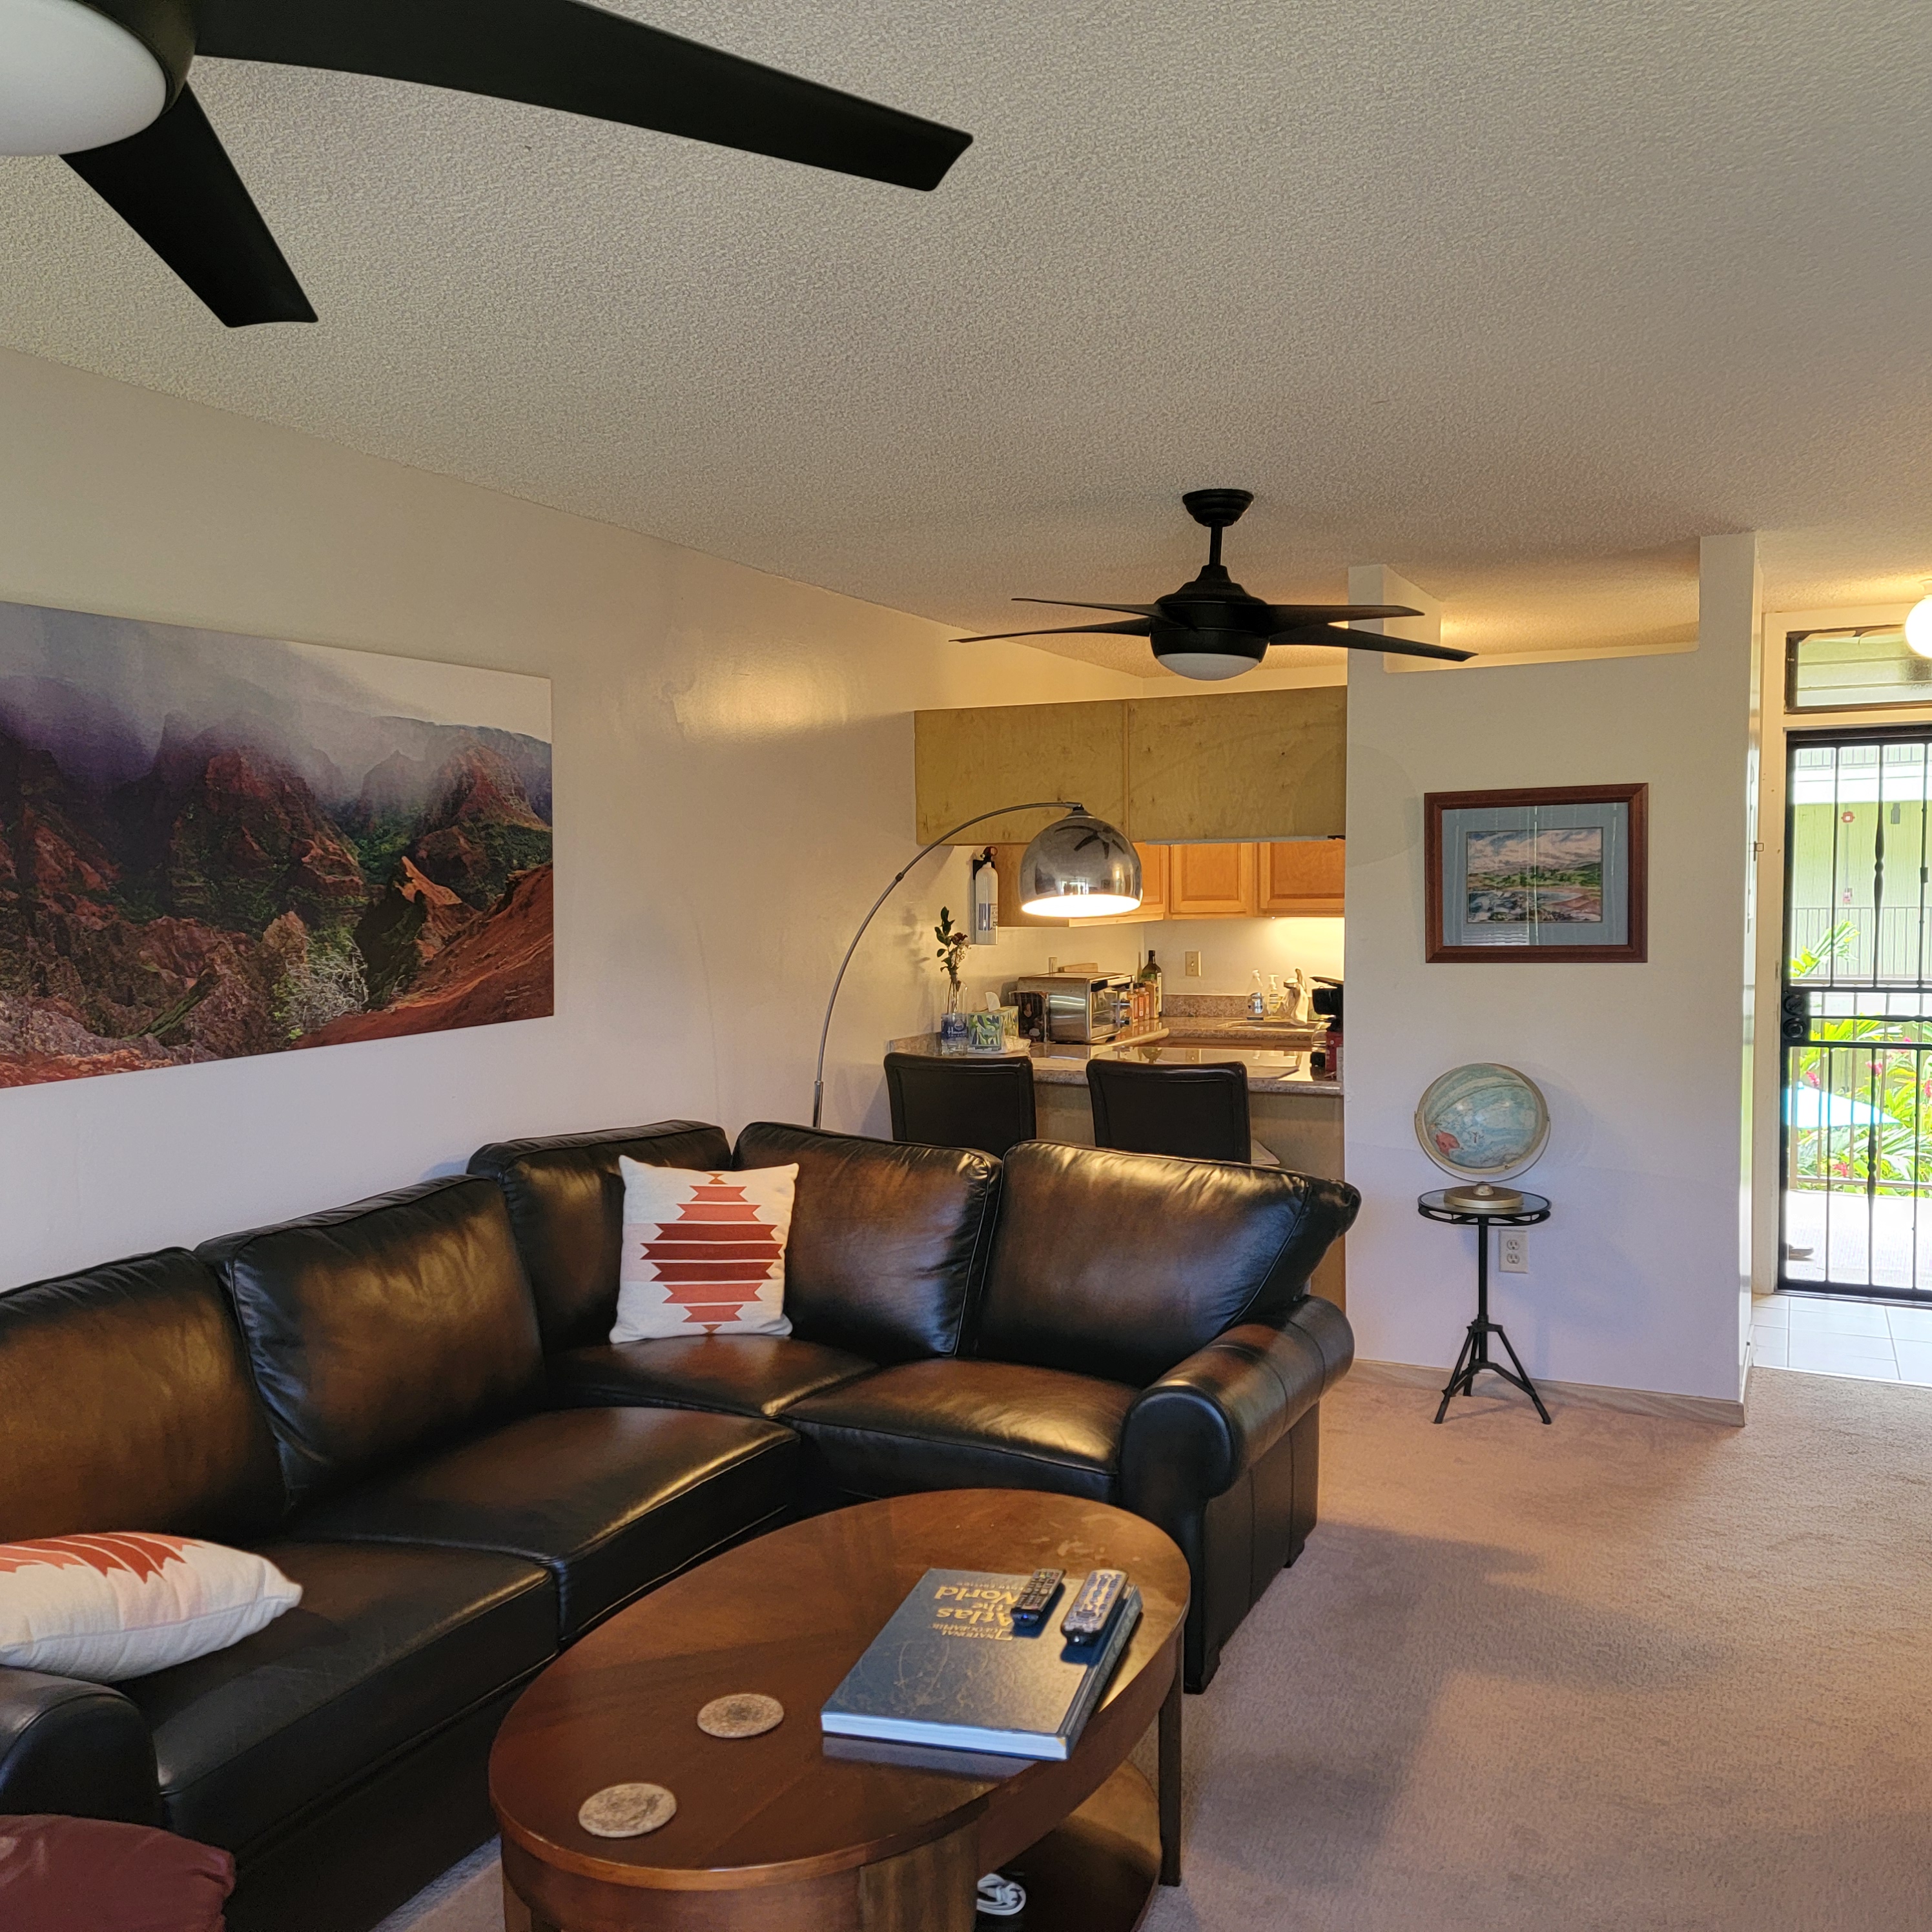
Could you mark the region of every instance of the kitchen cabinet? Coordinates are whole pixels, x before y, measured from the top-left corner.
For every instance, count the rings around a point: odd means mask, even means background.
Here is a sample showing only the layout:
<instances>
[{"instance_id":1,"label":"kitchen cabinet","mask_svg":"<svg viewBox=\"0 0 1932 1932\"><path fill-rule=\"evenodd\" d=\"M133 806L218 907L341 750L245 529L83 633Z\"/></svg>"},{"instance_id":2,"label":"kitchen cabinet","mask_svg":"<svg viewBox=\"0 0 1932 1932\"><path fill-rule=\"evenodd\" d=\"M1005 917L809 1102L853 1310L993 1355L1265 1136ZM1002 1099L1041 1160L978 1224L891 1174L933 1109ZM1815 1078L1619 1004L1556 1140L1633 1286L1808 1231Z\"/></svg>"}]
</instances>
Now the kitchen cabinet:
<instances>
[{"instance_id":1,"label":"kitchen cabinet","mask_svg":"<svg viewBox=\"0 0 1932 1932\"><path fill-rule=\"evenodd\" d=\"M998 922L1003 929L1020 928L1063 928L1072 922L1063 918L1038 916L1025 914L1021 910L1018 884L1020 862L1027 847L1024 842L1000 842L992 844L998 881Z\"/></svg>"},{"instance_id":2,"label":"kitchen cabinet","mask_svg":"<svg viewBox=\"0 0 1932 1932\"><path fill-rule=\"evenodd\" d=\"M1173 920L1252 917L1258 914L1258 847L1252 842L1177 844L1169 850L1168 916Z\"/></svg>"},{"instance_id":3,"label":"kitchen cabinet","mask_svg":"<svg viewBox=\"0 0 1932 1932\"><path fill-rule=\"evenodd\" d=\"M1259 892L1258 909L1261 914L1306 916L1340 916L1344 911L1345 840L1334 839L1270 842L1258 848Z\"/></svg>"},{"instance_id":4,"label":"kitchen cabinet","mask_svg":"<svg viewBox=\"0 0 1932 1932\"><path fill-rule=\"evenodd\" d=\"M916 837L922 845L974 816L1021 801L1061 800L1081 802L1094 815L1126 828L1125 702L1100 702L978 707L917 712L914 716ZM960 835L953 843L970 846L1027 842L1058 814L1051 811L1004 814Z\"/></svg>"},{"instance_id":5,"label":"kitchen cabinet","mask_svg":"<svg viewBox=\"0 0 1932 1932\"><path fill-rule=\"evenodd\" d=\"M1096 919L1072 920L1027 914L1021 910L1018 888L1019 865L1027 847L1022 843L1001 843L993 846L999 883L999 922L1002 927L1112 926L1163 920L1166 918L1170 856L1168 848L1137 846L1142 869L1142 898L1140 908L1132 913Z\"/></svg>"},{"instance_id":6,"label":"kitchen cabinet","mask_svg":"<svg viewBox=\"0 0 1932 1932\"><path fill-rule=\"evenodd\" d=\"M1136 844L1136 850L1142 863L1142 895L1140 908L1131 913L1095 919L1083 919L1076 922L1083 926L1112 926L1166 920L1169 916L1168 908L1172 848L1150 844Z\"/></svg>"},{"instance_id":7,"label":"kitchen cabinet","mask_svg":"<svg viewBox=\"0 0 1932 1932\"><path fill-rule=\"evenodd\" d=\"M1000 812L1000 817L960 832L954 842L970 846L1025 841L1051 820L1050 812L1006 813L1016 800L1076 799L1143 845L1338 838L1344 830L1347 691L1340 686L1208 695L918 711L914 721L916 831L923 844L982 812Z\"/></svg>"},{"instance_id":8,"label":"kitchen cabinet","mask_svg":"<svg viewBox=\"0 0 1932 1932\"><path fill-rule=\"evenodd\" d=\"M1142 866L1142 905L1132 914L1078 921L1026 914L1019 908L1018 873L1025 844L1004 842L993 845L1000 884L999 920L1003 928L1121 926L1188 919L1254 917L1258 916L1340 916L1343 914L1344 840L1330 840L1136 846Z\"/></svg>"},{"instance_id":9,"label":"kitchen cabinet","mask_svg":"<svg viewBox=\"0 0 1932 1932\"><path fill-rule=\"evenodd\" d=\"M1268 840L1340 836L1345 828L1347 691L1338 686L1130 700L1126 704L1127 832L1133 839L1161 842Z\"/></svg>"}]
</instances>

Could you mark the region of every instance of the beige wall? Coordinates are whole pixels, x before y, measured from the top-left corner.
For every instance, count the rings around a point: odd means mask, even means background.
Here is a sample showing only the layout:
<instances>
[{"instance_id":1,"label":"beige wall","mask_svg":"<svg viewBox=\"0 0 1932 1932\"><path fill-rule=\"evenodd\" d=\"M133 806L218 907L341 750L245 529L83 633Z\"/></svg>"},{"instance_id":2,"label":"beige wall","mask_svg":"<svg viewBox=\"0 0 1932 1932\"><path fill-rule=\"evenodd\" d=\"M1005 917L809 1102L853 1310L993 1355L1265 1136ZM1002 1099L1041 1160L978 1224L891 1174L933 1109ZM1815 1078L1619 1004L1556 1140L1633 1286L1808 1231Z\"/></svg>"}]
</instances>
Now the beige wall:
<instances>
[{"instance_id":1,"label":"beige wall","mask_svg":"<svg viewBox=\"0 0 1932 1932\"><path fill-rule=\"evenodd\" d=\"M952 646L940 626L267 426L32 358L0 352L0 598L540 674L554 680L558 1010L544 1021L0 1092L0 1284L324 1207L460 1166L484 1140L687 1115L737 1126L752 1118L806 1118L818 1022L832 970L866 904L914 851L910 712L920 706L1113 697L1138 682L1018 646ZM884 1130L879 1058L885 1040L928 1023L937 976L924 937L941 901L963 902L965 859L929 860L879 920L848 980L830 1072L828 1124Z\"/></svg>"},{"instance_id":2,"label":"beige wall","mask_svg":"<svg viewBox=\"0 0 1932 1932\"><path fill-rule=\"evenodd\" d=\"M1553 1120L1547 1152L1523 1184L1553 1199L1554 1218L1532 1232L1527 1275L1492 1275L1494 1307L1532 1372L1564 1381L1737 1400L1741 1389L1739 1150L1747 1094L1742 1061L1750 684L1756 621L1754 538L1706 539L1699 648L1684 654L1397 674L1370 658L1351 667L1348 854L1348 1048L1345 1066L1347 1174L1365 1199L1348 1244L1349 1312L1363 1358L1447 1366L1473 1312L1474 1237L1420 1219L1416 1196L1446 1180L1415 1144L1412 1109L1430 1081L1456 1064L1489 1059L1518 1066L1544 1089ZM1427 791L1632 780L1650 786L1649 961L1645 964L1428 964L1423 958L1422 797Z\"/></svg>"}]
</instances>

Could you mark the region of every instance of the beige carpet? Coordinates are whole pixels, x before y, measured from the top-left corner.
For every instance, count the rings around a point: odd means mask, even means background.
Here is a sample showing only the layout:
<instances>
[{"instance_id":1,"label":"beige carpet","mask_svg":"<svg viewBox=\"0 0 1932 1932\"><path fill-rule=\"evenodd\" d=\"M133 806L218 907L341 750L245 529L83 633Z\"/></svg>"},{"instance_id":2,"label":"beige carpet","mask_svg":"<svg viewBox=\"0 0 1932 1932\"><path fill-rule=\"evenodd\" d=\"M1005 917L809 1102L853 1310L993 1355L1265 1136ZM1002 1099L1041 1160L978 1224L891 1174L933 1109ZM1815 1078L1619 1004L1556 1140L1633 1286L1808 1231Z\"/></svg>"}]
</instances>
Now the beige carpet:
<instances>
[{"instance_id":1,"label":"beige carpet","mask_svg":"<svg viewBox=\"0 0 1932 1932\"><path fill-rule=\"evenodd\" d=\"M1465 1402L1439 1430L1423 1393L1357 1375L1330 1396L1325 1414L1324 1519L1300 1563L1280 1579L1234 1640L1210 1693L1187 1700L1187 1883L1156 1900L1148 1932L1901 1932L1932 1924L1932 1389L1763 1370L1743 1430L1566 1406L1551 1429L1502 1400ZM389 1922L396 1932L496 1932L498 1880L485 1858Z\"/></svg>"}]
</instances>

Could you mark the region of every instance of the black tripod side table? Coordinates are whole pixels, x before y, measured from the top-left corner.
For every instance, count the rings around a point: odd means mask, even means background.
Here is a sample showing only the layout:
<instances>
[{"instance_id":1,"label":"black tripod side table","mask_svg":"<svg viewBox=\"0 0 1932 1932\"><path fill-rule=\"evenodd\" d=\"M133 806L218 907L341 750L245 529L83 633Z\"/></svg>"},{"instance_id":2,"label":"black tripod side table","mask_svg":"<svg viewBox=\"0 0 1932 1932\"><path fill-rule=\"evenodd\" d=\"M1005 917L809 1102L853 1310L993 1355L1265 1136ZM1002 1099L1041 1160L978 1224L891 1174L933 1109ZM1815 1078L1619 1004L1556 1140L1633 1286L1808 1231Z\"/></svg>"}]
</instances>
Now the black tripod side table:
<instances>
[{"instance_id":1,"label":"black tripod side table","mask_svg":"<svg viewBox=\"0 0 1932 1932\"><path fill-rule=\"evenodd\" d=\"M1521 1209L1511 1213L1489 1213L1447 1205L1442 1190L1420 1196L1418 1210L1425 1218L1454 1226L1474 1225L1478 1231L1478 1307L1434 1420L1442 1423L1451 1398L1458 1393L1471 1394L1475 1376L1485 1370L1494 1372L1527 1394L1545 1425L1552 1420L1501 1324L1490 1319L1488 1300L1490 1231L1492 1226L1527 1227L1548 1220L1552 1204L1545 1197L1524 1192ZM1487 1339L1492 1334L1501 1341L1514 1371L1491 1359Z\"/></svg>"}]
</instances>

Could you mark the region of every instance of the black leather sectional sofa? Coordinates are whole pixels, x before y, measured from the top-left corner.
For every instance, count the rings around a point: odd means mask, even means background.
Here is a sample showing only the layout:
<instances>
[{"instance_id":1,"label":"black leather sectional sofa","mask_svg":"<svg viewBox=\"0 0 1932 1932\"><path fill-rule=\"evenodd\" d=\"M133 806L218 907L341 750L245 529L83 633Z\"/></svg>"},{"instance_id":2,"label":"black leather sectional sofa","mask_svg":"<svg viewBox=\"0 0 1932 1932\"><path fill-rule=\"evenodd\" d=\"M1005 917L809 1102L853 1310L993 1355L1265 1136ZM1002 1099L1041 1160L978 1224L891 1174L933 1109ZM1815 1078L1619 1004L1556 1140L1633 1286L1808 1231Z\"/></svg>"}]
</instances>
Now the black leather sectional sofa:
<instances>
[{"instance_id":1,"label":"black leather sectional sofa","mask_svg":"<svg viewBox=\"0 0 1932 1932\"><path fill-rule=\"evenodd\" d=\"M229 1918L236 1932L357 1932L488 1835L486 1754L508 1704L557 1652L610 1613L708 1554L801 1513L885 1493L974 1485L1046 1489L1112 1501L1160 1523L1187 1552L1196 1583L1185 1642L1189 1688L1204 1687L1228 1637L1315 1520L1318 1398L1352 1359L1346 1321L1305 1283L1358 1204L1342 1184L1239 1166L1024 1143L1000 1162L980 1154L754 1125L732 1148L717 1128L681 1122L484 1148L469 1172L295 1222L112 1264L0 1295L0 1540L91 1530L171 1530L261 1550L304 1588L302 1605L228 1651L116 1687L0 1669L0 1812L64 1812L159 1823L236 1852L242 1874ZM611 1344L625 1156L688 1168L800 1164L786 1293L794 1335Z\"/></svg>"}]
</instances>

